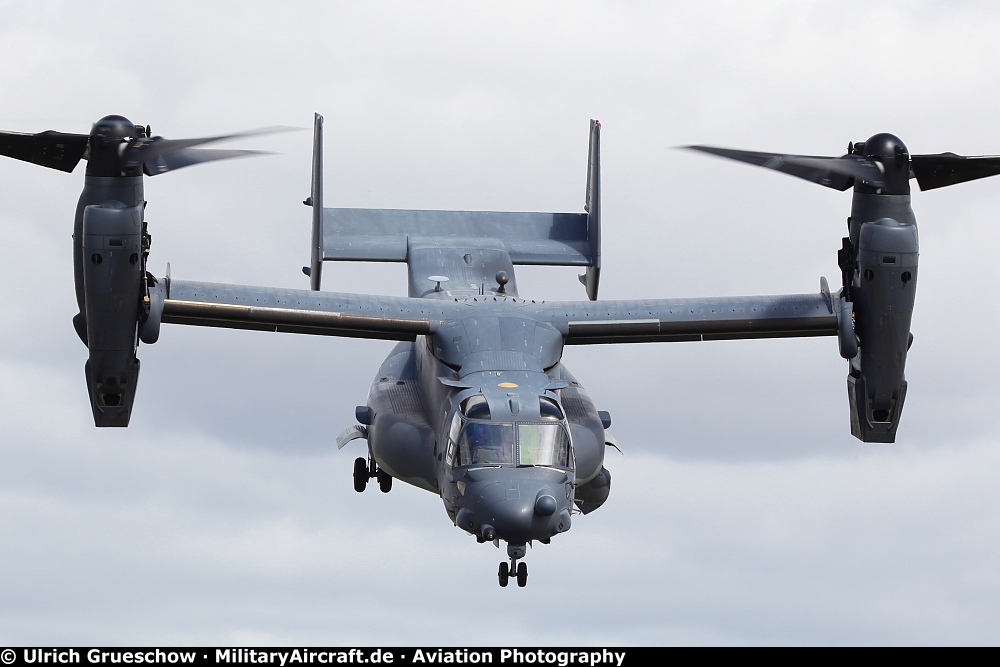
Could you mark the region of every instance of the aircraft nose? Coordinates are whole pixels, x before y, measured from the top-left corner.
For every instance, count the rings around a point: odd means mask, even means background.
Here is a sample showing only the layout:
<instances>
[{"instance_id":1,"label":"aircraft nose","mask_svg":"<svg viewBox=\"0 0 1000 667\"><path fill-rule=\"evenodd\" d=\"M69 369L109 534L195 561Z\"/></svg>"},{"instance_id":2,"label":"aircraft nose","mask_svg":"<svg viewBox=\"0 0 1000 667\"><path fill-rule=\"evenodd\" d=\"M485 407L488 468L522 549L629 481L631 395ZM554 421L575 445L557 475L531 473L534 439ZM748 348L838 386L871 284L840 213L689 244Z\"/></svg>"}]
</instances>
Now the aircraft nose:
<instances>
[{"instance_id":1,"label":"aircraft nose","mask_svg":"<svg viewBox=\"0 0 1000 667\"><path fill-rule=\"evenodd\" d=\"M533 504L517 500L506 500L493 506L493 523L501 535L519 535L531 532L533 520Z\"/></svg>"},{"instance_id":2,"label":"aircraft nose","mask_svg":"<svg viewBox=\"0 0 1000 667\"><path fill-rule=\"evenodd\" d=\"M549 479L549 474L544 472L519 470L515 473L497 470L477 483L470 483L464 496L463 507L456 517L456 525L480 536L484 540L500 539L523 542L531 540L544 540L556 534L567 531L570 526L569 501L565 493L561 493L564 480Z\"/></svg>"}]
</instances>

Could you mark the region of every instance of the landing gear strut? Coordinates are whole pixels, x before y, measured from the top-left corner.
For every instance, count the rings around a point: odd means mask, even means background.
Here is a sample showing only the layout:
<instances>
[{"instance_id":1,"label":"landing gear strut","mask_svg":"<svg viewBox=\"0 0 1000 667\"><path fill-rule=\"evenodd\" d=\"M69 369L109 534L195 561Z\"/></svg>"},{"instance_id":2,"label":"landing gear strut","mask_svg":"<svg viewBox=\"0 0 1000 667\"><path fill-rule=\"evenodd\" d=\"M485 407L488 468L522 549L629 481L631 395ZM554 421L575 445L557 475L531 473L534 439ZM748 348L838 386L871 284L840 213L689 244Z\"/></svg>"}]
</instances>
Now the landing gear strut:
<instances>
[{"instance_id":1,"label":"landing gear strut","mask_svg":"<svg viewBox=\"0 0 1000 667\"><path fill-rule=\"evenodd\" d=\"M525 556L526 548L524 544L518 545L508 544L507 550L510 558L510 562L501 562L499 568L498 574L499 584L502 587L507 587L510 576L515 576L518 587L526 587L528 573L526 563L517 561Z\"/></svg>"},{"instance_id":2,"label":"landing gear strut","mask_svg":"<svg viewBox=\"0 0 1000 667\"><path fill-rule=\"evenodd\" d=\"M362 492L366 489L368 482L371 478L377 478L380 490L384 493L388 493L391 489L393 477L378 467L373 458L370 455L367 459L363 457L359 457L355 460L353 476L354 482L354 488L356 492Z\"/></svg>"}]
</instances>

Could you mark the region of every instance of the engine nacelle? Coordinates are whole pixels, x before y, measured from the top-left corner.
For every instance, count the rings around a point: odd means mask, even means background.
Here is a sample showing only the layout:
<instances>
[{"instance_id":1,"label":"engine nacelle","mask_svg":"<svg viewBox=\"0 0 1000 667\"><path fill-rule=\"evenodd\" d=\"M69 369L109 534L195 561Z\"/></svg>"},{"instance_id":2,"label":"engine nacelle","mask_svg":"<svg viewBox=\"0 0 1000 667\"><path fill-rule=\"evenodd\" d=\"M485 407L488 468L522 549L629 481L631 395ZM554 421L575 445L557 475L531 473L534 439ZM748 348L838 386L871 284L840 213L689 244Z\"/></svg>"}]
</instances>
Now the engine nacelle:
<instances>
[{"instance_id":1,"label":"engine nacelle","mask_svg":"<svg viewBox=\"0 0 1000 667\"><path fill-rule=\"evenodd\" d=\"M894 442L907 388L904 373L907 352L912 339L910 327L914 302L918 262L918 237L916 223L909 205L909 197L856 193L851 229L855 253L853 277L848 294L854 304L854 323L860 352L850 361L848 385L853 435L865 442Z\"/></svg>"},{"instance_id":2,"label":"engine nacelle","mask_svg":"<svg viewBox=\"0 0 1000 667\"><path fill-rule=\"evenodd\" d=\"M139 372L139 361L136 357L138 324L142 308L144 274L142 252L142 205L131 206L112 200L100 205L87 206L83 213L82 269L86 339L90 354L86 366L86 377L96 426L128 426Z\"/></svg>"}]
</instances>

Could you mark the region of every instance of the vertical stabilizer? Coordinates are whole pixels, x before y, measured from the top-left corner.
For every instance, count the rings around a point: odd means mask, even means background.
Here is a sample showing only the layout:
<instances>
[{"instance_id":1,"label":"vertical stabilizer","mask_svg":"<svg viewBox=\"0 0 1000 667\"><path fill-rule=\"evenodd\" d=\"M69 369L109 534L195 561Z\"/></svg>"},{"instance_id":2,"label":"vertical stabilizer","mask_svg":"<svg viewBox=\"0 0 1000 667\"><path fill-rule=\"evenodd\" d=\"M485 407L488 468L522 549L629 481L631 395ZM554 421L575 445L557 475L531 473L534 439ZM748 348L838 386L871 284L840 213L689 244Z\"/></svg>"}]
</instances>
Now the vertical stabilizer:
<instances>
[{"instance_id":1,"label":"vertical stabilizer","mask_svg":"<svg viewBox=\"0 0 1000 667\"><path fill-rule=\"evenodd\" d=\"M601 227L600 170L600 122L596 120L591 120L586 194L587 230L590 255L590 264L581 279L585 286L588 297L592 301L597 300L600 274L601 258L601 243L600 239Z\"/></svg>"},{"instance_id":2,"label":"vertical stabilizer","mask_svg":"<svg viewBox=\"0 0 1000 667\"><path fill-rule=\"evenodd\" d=\"M310 288L317 291L321 289L321 278L323 254L323 218L324 214L323 203L323 117L316 112L314 127L314 139L311 190L309 202L312 207L312 230L310 268L309 274L310 280Z\"/></svg>"}]
</instances>

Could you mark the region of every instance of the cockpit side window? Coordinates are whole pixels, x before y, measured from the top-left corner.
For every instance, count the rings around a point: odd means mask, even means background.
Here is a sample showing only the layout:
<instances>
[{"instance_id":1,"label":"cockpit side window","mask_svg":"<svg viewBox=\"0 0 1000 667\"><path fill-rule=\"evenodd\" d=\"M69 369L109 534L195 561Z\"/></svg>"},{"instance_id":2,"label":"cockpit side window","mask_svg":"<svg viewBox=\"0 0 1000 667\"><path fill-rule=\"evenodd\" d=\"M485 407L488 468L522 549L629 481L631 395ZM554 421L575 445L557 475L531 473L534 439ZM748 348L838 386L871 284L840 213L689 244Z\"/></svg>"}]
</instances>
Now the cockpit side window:
<instances>
[{"instance_id":1,"label":"cockpit side window","mask_svg":"<svg viewBox=\"0 0 1000 667\"><path fill-rule=\"evenodd\" d=\"M460 412L456 411L451 422L449 429L446 459L450 465L457 465L456 455L456 451L459 434L463 421Z\"/></svg>"},{"instance_id":2,"label":"cockpit side window","mask_svg":"<svg viewBox=\"0 0 1000 667\"><path fill-rule=\"evenodd\" d=\"M449 442L457 442L458 438L458 435L462 425L462 419L460 414L456 412L453 417L451 424L450 423L448 438Z\"/></svg>"}]
</instances>

